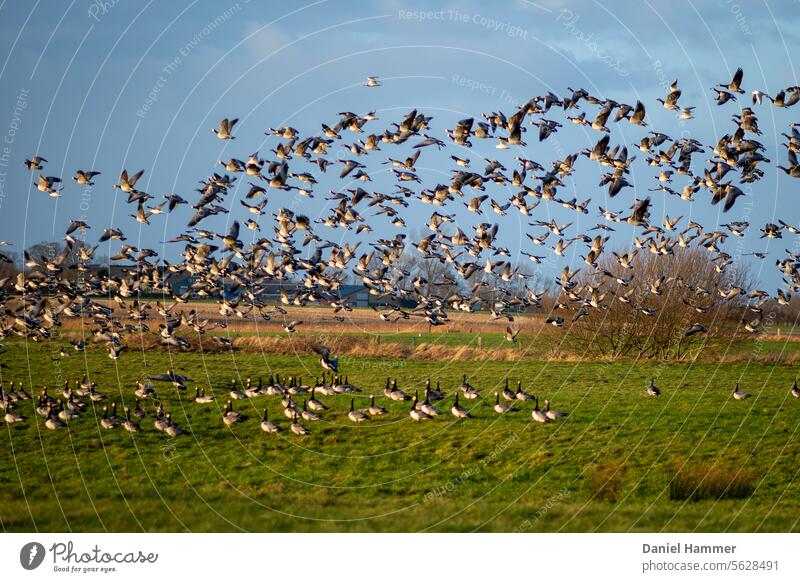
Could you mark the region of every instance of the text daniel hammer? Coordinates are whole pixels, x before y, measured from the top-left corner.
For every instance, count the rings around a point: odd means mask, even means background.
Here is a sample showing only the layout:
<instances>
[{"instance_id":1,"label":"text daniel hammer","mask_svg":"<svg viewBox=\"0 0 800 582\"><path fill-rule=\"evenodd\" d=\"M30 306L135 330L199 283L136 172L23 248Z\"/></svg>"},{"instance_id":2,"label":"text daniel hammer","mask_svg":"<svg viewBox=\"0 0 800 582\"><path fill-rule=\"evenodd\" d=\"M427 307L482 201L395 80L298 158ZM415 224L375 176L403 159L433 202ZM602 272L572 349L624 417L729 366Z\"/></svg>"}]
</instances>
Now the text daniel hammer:
<instances>
[{"instance_id":1,"label":"text daniel hammer","mask_svg":"<svg viewBox=\"0 0 800 582\"><path fill-rule=\"evenodd\" d=\"M642 543L642 553L649 554L723 554L734 554L737 547L736 545L700 545L688 543L681 544L679 543L654 544Z\"/></svg>"}]
</instances>

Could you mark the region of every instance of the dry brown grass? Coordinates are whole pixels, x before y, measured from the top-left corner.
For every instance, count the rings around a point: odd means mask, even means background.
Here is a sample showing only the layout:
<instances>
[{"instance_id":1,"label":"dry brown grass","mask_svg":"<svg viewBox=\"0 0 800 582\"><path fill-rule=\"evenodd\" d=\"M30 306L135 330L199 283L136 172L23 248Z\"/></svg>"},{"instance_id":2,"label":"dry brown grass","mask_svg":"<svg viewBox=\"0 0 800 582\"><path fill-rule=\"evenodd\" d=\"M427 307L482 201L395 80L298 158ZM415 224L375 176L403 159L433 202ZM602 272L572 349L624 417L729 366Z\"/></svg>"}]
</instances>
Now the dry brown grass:
<instances>
[{"instance_id":1,"label":"dry brown grass","mask_svg":"<svg viewBox=\"0 0 800 582\"><path fill-rule=\"evenodd\" d=\"M298 329L309 329L317 333L445 333L452 332L475 333L503 333L510 323L505 319L493 320L486 312L471 313L448 311L449 321L441 326L429 326L423 317L413 315L408 319L401 319L391 322L382 321L374 310L362 308L336 314L328 307L288 307L286 316L274 312L270 320L265 320L255 312L251 312L246 318L224 317L220 314L218 304L209 302L194 302L178 306L173 309L174 314L194 310L200 318L209 320L211 326L225 322L230 333L266 333L281 332L285 322L299 320L304 323ZM538 333L545 327L540 314L521 314L513 325L524 325L527 332ZM114 309L114 318L125 324L133 322L127 318L127 313L112 301L98 299L97 302ZM81 323L67 319L63 322L65 328L79 327ZM151 313L151 325L156 325L160 318L154 309ZM344 321L335 320L336 315L343 317Z\"/></svg>"},{"instance_id":2,"label":"dry brown grass","mask_svg":"<svg viewBox=\"0 0 800 582\"><path fill-rule=\"evenodd\" d=\"M669 499L682 501L689 500L696 501L706 499L743 499L751 496L756 486L759 476L751 470L739 467L733 468L716 466L714 463L696 462L683 463L669 484Z\"/></svg>"},{"instance_id":3,"label":"dry brown grass","mask_svg":"<svg viewBox=\"0 0 800 582\"><path fill-rule=\"evenodd\" d=\"M291 307L285 320L303 320L296 333L290 336L283 331L284 317L276 313L272 320L230 318L226 320L220 315L216 303L194 303L175 307L174 313L193 309L204 319L210 320L209 332L201 336L182 327L176 334L190 341L189 351L212 353L226 352L230 349L213 341L211 335L232 336L234 349L255 353L291 355L314 355L314 345L325 344L338 355L358 357L411 359L437 361L515 361L533 358L543 361L579 362L584 361L606 361L613 359L596 352L587 352L563 338L570 330L560 330L545 325L539 314L523 314L512 325L522 328L524 337L530 340L535 337L535 352L518 349L518 345L505 344L502 348L491 346L482 347L473 342L462 347L450 341L439 342L427 335L425 342L411 345L407 342L384 337L379 339L378 334L408 334L406 338L422 333L445 336L452 333L502 334L510 323L505 320L492 320L487 313L452 313L450 323L432 328L421 318L416 317L391 323L381 321L372 309L359 309L343 314L344 322L336 321L330 307ZM752 362L793 365L800 364L800 350L786 349L782 354L771 351L759 351L755 341L751 350L729 352L710 348L699 353L693 361L702 362L735 363ZM157 334L160 317L153 309L149 322L152 333L124 335L123 342L131 349L155 349L166 350ZM734 335L736 340L762 340L800 343L800 335L784 334ZM61 335L72 338L82 337L80 320L66 319L60 331ZM99 301L113 307L122 324L132 323L115 302ZM226 324L225 329L213 329L216 324Z\"/></svg>"}]
</instances>

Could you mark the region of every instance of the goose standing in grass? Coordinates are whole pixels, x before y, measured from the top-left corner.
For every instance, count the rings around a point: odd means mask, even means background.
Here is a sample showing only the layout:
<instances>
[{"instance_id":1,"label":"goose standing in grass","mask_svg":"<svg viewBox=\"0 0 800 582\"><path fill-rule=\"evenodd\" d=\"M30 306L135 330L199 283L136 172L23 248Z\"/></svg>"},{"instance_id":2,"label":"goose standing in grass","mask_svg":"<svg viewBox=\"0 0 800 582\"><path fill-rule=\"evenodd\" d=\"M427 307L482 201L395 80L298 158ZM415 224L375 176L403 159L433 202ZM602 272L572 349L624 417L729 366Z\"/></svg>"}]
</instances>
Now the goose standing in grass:
<instances>
[{"instance_id":1,"label":"goose standing in grass","mask_svg":"<svg viewBox=\"0 0 800 582\"><path fill-rule=\"evenodd\" d=\"M543 411L546 417L552 420L557 420L564 417L568 416L568 413L564 413L554 409L551 409L550 405L549 400L545 399L544 402L544 407Z\"/></svg>"},{"instance_id":2,"label":"goose standing in grass","mask_svg":"<svg viewBox=\"0 0 800 582\"><path fill-rule=\"evenodd\" d=\"M516 394L509 388L509 381L506 377L504 387L502 391L502 395L505 400L510 401L516 401Z\"/></svg>"},{"instance_id":3,"label":"goose standing in grass","mask_svg":"<svg viewBox=\"0 0 800 582\"><path fill-rule=\"evenodd\" d=\"M464 373L462 376L462 383L460 387L461 391L466 395L468 392L472 392L474 390L471 384L467 381L467 377Z\"/></svg>"},{"instance_id":4,"label":"goose standing in grass","mask_svg":"<svg viewBox=\"0 0 800 582\"><path fill-rule=\"evenodd\" d=\"M93 402L99 402L105 399L105 395L95 390L94 385L89 389L88 398Z\"/></svg>"},{"instance_id":5,"label":"goose standing in grass","mask_svg":"<svg viewBox=\"0 0 800 582\"><path fill-rule=\"evenodd\" d=\"M539 405L539 401L538 397L535 397L535 406L532 412L532 417L535 422L545 423L550 421L550 419L544 412L540 410Z\"/></svg>"},{"instance_id":6,"label":"goose standing in grass","mask_svg":"<svg viewBox=\"0 0 800 582\"><path fill-rule=\"evenodd\" d=\"M459 404L459 395L457 391L455 395L455 400L450 410L453 415L458 418L466 418L471 417L469 413L464 407Z\"/></svg>"},{"instance_id":7,"label":"goose standing in grass","mask_svg":"<svg viewBox=\"0 0 800 582\"><path fill-rule=\"evenodd\" d=\"M246 399L247 397L244 391L238 389L237 382L234 377L231 381L231 387L229 392L229 396L231 399L238 400Z\"/></svg>"},{"instance_id":8,"label":"goose standing in grass","mask_svg":"<svg viewBox=\"0 0 800 582\"><path fill-rule=\"evenodd\" d=\"M124 419L121 426L127 431L133 433L139 432L140 428L139 424L130 419L130 410L128 407L124 407Z\"/></svg>"},{"instance_id":9,"label":"goose standing in grass","mask_svg":"<svg viewBox=\"0 0 800 582\"><path fill-rule=\"evenodd\" d=\"M316 412L324 410L328 408L325 404L319 401L315 397L316 385L312 387L310 397L307 402L308 408L311 410Z\"/></svg>"},{"instance_id":10,"label":"goose standing in grass","mask_svg":"<svg viewBox=\"0 0 800 582\"><path fill-rule=\"evenodd\" d=\"M31 398L27 391L25 391L24 387L22 382L20 382L19 387L16 392L16 398L19 400L30 400Z\"/></svg>"},{"instance_id":11,"label":"goose standing in grass","mask_svg":"<svg viewBox=\"0 0 800 582\"><path fill-rule=\"evenodd\" d=\"M282 396L284 392L283 391L283 387L281 386L277 377L274 380L271 375L267 383L267 386L265 391L267 395L272 396Z\"/></svg>"},{"instance_id":12,"label":"goose standing in grass","mask_svg":"<svg viewBox=\"0 0 800 582\"><path fill-rule=\"evenodd\" d=\"M261 430L266 433L271 434L279 432L280 428L276 424L272 422L268 419L268 412L266 408L265 408L260 426Z\"/></svg>"},{"instance_id":13,"label":"goose standing in grass","mask_svg":"<svg viewBox=\"0 0 800 582\"><path fill-rule=\"evenodd\" d=\"M121 418L117 414L117 404L115 401L111 406L109 419L117 426L119 426L121 422Z\"/></svg>"},{"instance_id":14,"label":"goose standing in grass","mask_svg":"<svg viewBox=\"0 0 800 582\"><path fill-rule=\"evenodd\" d=\"M516 411L517 409L511 406L504 402L500 402L500 393L495 391L495 401L494 410L499 414L505 414L509 412Z\"/></svg>"},{"instance_id":15,"label":"goose standing in grass","mask_svg":"<svg viewBox=\"0 0 800 582\"><path fill-rule=\"evenodd\" d=\"M394 379L388 391L384 391L386 396L391 400L396 401L406 401L411 398L404 392L398 388L396 379Z\"/></svg>"},{"instance_id":16,"label":"goose standing in grass","mask_svg":"<svg viewBox=\"0 0 800 582\"><path fill-rule=\"evenodd\" d=\"M151 383L147 382L143 382L137 381L137 387L134 392L134 396L138 399L143 400L152 397L156 395L155 389Z\"/></svg>"},{"instance_id":17,"label":"goose standing in grass","mask_svg":"<svg viewBox=\"0 0 800 582\"><path fill-rule=\"evenodd\" d=\"M341 393L348 393L361 392L361 389L355 385L349 382L349 378L346 374L343 381L340 381L338 388Z\"/></svg>"},{"instance_id":18,"label":"goose standing in grass","mask_svg":"<svg viewBox=\"0 0 800 582\"><path fill-rule=\"evenodd\" d=\"M790 392L792 396L796 398L800 398L800 388L797 383L797 379L795 378L793 382L793 385Z\"/></svg>"},{"instance_id":19,"label":"goose standing in grass","mask_svg":"<svg viewBox=\"0 0 800 582\"><path fill-rule=\"evenodd\" d=\"M240 422L245 418L239 413L239 412L233 409L232 401L228 400L225 411L223 415L223 421L226 426L231 426Z\"/></svg>"},{"instance_id":20,"label":"goose standing in grass","mask_svg":"<svg viewBox=\"0 0 800 582\"><path fill-rule=\"evenodd\" d=\"M744 391L740 390L738 381L732 393L733 398L737 400L743 400L751 396L750 394Z\"/></svg>"},{"instance_id":21,"label":"goose standing in grass","mask_svg":"<svg viewBox=\"0 0 800 582\"><path fill-rule=\"evenodd\" d=\"M437 381L435 389L429 388L429 398L433 401L442 400L445 398L445 394L443 390L441 390L439 381Z\"/></svg>"},{"instance_id":22,"label":"goose standing in grass","mask_svg":"<svg viewBox=\"0 0 800 582\"><path fill-rule=\"evenodd\" d=\"M426 388L425 399L420 407L422 411L432 417L439 416L440 412L434 405L430 403L429 396L429 388Z\"/></svg>"},{"instance_id":23,"label":"goose standing in grass","mask_svg":"<svg viewBox=\"0 0 800 582\"><path fill-rule=\"evenodd\" d=\"M38 397L37 405L35 411L37 415L47 418L51 414L52 404L47 402L43 396Z\"/></svg>"},{"instance_id":24,"label":"goose standing in grass","mask_svg":"<svg viewBox=\"0 0 800 582\"><path fill-rule=\"evenodd\" d=\"M384 414L388 411L386 408L375 403L375 396L371 394L370 399L370 405L367 410L370 416L379 416Z\"/></svg>"},{"instance_id":25,"label":"goose standing in grass","mask_svg":"<svg viewBox=\"0 0 800 582\"><path fill-rule=\"evenodd\" d=\"M304 426L298 422L296 411L293 415L292 420L290 427L291 432L297 435L307 435L311 432Z\"/></svg>"},{"instance_id":26,"label":"goose standing in grass","mask_svg":"<svg viewBox=\"0 0 800 582\"><path fill-rule=\"evenodd\" d=\"M5 422L9 424L20 423L25 421L25 417L20 414L13 412L13 407L10 403L6 405L4 417Z\"/></svg>"},{"instance_id":27,"label":"goose standing in grass","mask_svg":"<svg viewBox=\"0 0 800 582\"><path fill-rule=\"evenodd\" d=\"M169 436L174 438L184 433L183 429L176 425L172 419L171 413L167 413L165 419L167 426L164 432Z\"/></svg>"},{"instance_id":28,"label":"goose standing in grass","mask_svg":"<svg viewBox=\"0 0 800 582\"><path fill-rule=\"evenodd\" d=\"M354 409L354 400L355 399L351 398L350 409L348 413L348 418L354 423L358 424L364 421L368 418L367 414L362 410L358 409Z\"/></svg>"},{"instance_id":29,"label":"goose standing in grass","mask_svg":"<svg viewBox=\"0 0 800 582\"><path fill-rule=\"evenodd\" d=\"M159 407L156 413L156 418L154 422L154 426L157 430L161 432L165 432L168 426L168 421L163 409L163 405L159 405Z\"/></svg>"},{"instance_id":30,"label":"goose standing in grass","mask_svg":"<svg viewBox=\"0 0 800 582\"><path fill-rule=\"evenodd\" d=\"M58 416L61 420L67 422L78 418L79 414L79 407L65 407L63 402L59 401L58 406L59 409ZM68 399L68 405L70 402Z\"/></svg>"},{"instance_id":31,"label":"goose standing in grass","mask_svg":"<svg viewBox=\"0 0 800 582\"><path fill-rule=\"evenodd\" d=\"M140 400L136 400L135 405L133 412L134 417L138 419L143 419L146 415L146 411L140 407Z\"/></svg>"},{"instance_id":32,"label":"goose standing in grass","mask_svg":"<svg viewBox=\"0 0 800 582\"><path fill-rule=\"evenodd\" d=\"M65 423L55 414L52 406L50 406L45 422L46 428L52 430L56 430L66 427Z\"/></svg>"},{"instance_id":33,"label":"goose standing in grass","mask_svg":"<svg viewBox=\"0 0 800 582\"><path fill-rule=\"evenodd\" d=\"M518 381L517 389L515 395L516 400L523 401L531 401L534 399L532 395L523 391L521 387L521 381Z\"/></svg>"},{"instance_id":34,"label":"goose standing in grass","mask_svg":"<svg viewBox=\"0 0 800 582\"><path fill-rule=\"evenodd\" d=\"M309 387L302 385L300 378L296 378L292 375L288 388L288 393L294 395L305 394L309 392Z\"/></svg>"},{"instance_id":35,"label":"goose standing in grass","mask_svg":"<svg viewBox=\"0 0 800 582\"><path fill-rule=\"evenodd\" d=\"M196 387L196 395L194 401L199 404L205 404L212 403L215 399L213 395L206 395L204 387L202 390L198 387Z\"/></svg>"},{"instance_id":36,"label":"goose standing in grass","mask_svg":"<svg viewBox=\"0 0 800 582\"><path fill-rule=\"evenodd\" d=\"M471 385L467 385L467 387L463 389L464 398L469 400L473 400L477 399L479 395L477 389Z\"/></svg>"},{"instance_id":37,"label":"goose standing in grass","mask_svg":"<svg viewBox=\"0 0 800 582\"><path fill-rule=\"evenodd\" d=\"M283 408L284 414L287 418L292 419L296 415L297 411L297 406L288 394L282 399L281 404Z\"/></svg>"},{"instance_id":38,"label":"goose standing in grass","mask_svg":"<svg viewBox=\"0 0 800 582\"><path fill-rule=\"evenodd\" d=\"M654 382L654 378L651 378L651 384L646 388L646 393L648 397L658 397L661 393L660 389L656 386Z\"/></svg>"},{"instance_id":39,"label":"goose standing in grass","mask_svg":"<svg viewBox=\"0 0 800 582\"><path fill-rule=\"evenodd\" d=\"M109 407L104 405L103 410L103 415L100 421L100 426L105 429L110 430L115 428L116 424L109 416Z\"/></svg>"},{"instance_id":40,"label":"goose standing in grass","mask_svg":"<svg viewBox=\"0 0 800 582\"><path fill-rule=\"evenodd\" d=\"M469 400L473 400L478 398L478 390L474 387L467 381L466 374L462 375L462 383L460 388L465 398Z\"/></svg>"},{"instance_id":41,"label":"goose standing in grass","mask_svg":"<svg viewBox=\"0 0 800 582\"><path fill-rule=\"evenodd\" d=\"M246 378L244 394L248 398L253 398L262 395L262 388L259 381L259 386L253 386L252 381L250 377Z\"/></svg>"},{"instance_id":42,"label":"goose standing in grass","mask_svg":"<svg viewBox=\"0 0 800 582\"><path fill-rule=\"evenodd\" d=\"M419 422L419 421L428 420L432 418L431 416L426 413L422 410L417 408L418 401L416 395L413 400L411 410L410 408L409 415L412 420Z\"/></svg>"},{"instance_id":43,"label":"goose standing in grass","mask_svg":"<svg viewBox=\"0 0 800 582\"><path fill-rule=\"evenodd\" d=\"M305 420L311 422L320 420L320 415L308 409L308 401L304 399L302 408L301 413L301 417Z\"/></svg>"}]
</instances>

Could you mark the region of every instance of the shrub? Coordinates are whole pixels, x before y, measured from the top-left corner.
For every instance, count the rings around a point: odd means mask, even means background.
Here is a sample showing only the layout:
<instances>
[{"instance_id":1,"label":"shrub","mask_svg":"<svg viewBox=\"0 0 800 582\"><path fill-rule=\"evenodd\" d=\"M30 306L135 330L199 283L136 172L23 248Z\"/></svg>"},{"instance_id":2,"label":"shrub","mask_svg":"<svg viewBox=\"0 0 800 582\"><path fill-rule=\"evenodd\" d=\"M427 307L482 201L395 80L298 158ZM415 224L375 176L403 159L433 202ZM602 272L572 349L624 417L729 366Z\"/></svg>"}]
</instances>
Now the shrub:
<instances>
[{"instance_id":1,"label":"shrub","mask_svg":"<svg viewBox=\"0 0 800 582\"><path fill-rule=\"evenodd\" d=\"M692 463L686 465L678 471L670 482L669 491L669 496L671 500L683 501L688 500L697 501L705 499L743 499L751 496L756 486L757 478L755 473L747 469L720 467L705 463Z\"/></svg>"}]
</instances>

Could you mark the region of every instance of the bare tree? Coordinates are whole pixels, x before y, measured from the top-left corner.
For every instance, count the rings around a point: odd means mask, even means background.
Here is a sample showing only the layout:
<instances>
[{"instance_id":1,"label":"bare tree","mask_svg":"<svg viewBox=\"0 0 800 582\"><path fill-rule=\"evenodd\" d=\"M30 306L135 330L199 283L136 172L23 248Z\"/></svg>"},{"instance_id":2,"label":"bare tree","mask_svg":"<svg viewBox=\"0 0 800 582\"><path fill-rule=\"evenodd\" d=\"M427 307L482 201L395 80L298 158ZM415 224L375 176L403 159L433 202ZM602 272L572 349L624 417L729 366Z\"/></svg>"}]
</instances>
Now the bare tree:
<instances>
[{"instance_id":1,"label":"bare tree","mask_svg":"<svg viewBox=\"0 0 800 582\"><path fill-rule=\"evenodd\" d=\"M704 248L675 248L673 254L664 257L641 250L635 260L635 269L625 270L609 252L600 259L596 270L579 274L576 278L581 297L581 315L570 327L570 337L588 353L592 352L609 357L629 356L680 360L689 358L719 338L724 329L743 316L746 300L742 293L726 299L723 295L734 288L752 289L752 278L746 268L734 264L720 270ZM585 304L588 296L595 305Z\"/></svg>"}]
</instances>

